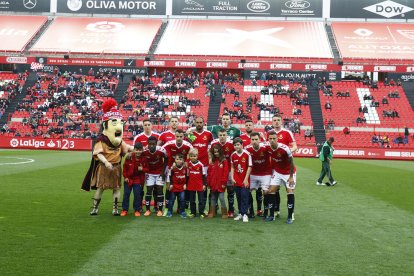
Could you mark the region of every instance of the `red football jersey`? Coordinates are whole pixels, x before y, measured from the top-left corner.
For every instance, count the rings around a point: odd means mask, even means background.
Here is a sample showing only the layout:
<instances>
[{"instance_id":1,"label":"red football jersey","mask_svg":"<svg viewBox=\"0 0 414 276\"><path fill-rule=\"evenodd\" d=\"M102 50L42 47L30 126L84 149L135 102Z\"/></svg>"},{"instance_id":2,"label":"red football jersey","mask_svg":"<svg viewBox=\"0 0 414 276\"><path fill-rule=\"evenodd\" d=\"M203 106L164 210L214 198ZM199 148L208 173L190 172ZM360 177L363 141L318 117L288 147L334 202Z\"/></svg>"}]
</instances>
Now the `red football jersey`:
<instances>
[{"instance_id":1,"label":"red football jersey","mask_svg":"<svg viewBox=\"0 0 414 276\"><path fill-rule=\"evenodd\" d=\"M189 152L189 150L193 148L191 144L185 140L179 148L176 143L176 140L174 140L166 143L162 148L166 151L168 158L168 167L170 168L174 162L175 161L175 157L178 153L182 153L183 154L185 159L187 159L187 156Z\"/></svg>"},{"instance_id":2,"label":"red football jersey","mask_svg":"<svg viewBox=\"0 0 414 276\"><path fill-rule=\"evenodd\" d=\"M162 145L165 145L167 142L175 140L175 134L170 130L164 132L159 136L158 140L162 142Z\"/></svg>"},{"instance_id":3,"label":"red football jersey","mask_svg":"<svg viewBox=\"0 0 414 276\"><path fill-rule=\"evenodd\" d=\"M251 156L248 151L244 150L243 149L242 153L233 152L231 155L231 163L234 169L234 173L233 177L236 183L234 184L235 186L244 187L244 186L243 182L246 176L248 168L253 166L252 165L252 160ZM249 179L249 186L250 184L250 177Z\"/></svg>"},{"instance_id":4,"label":"red football jersey","mask_svg":"<svg viewBox=\"0 0 414 276\"><path fill-rule=\"evenodd\" d=\"M169 170L169 174L168 177L170 185L172 185L173 188L172 188L171 192L180 192L184 191L184 185L186 184L187 174L187 170L184 165L181 168L175 167L173 169Z\"/></svg>"},{"instance_id":5,"label":"red football jersey","mask_svg":"<svg viewBox=\"0 0 414 276\"><path fill-rule=\"evenodd\" d=\"M148 159L149 170L148 171L149 174L160 174L163 172L164 164L164 160L167 156L167 154L165 150L161 147L157 146L155 152L151 152L147 149L141 154Z\"/></svg>"},{"instance_id":6,"label":"red football jersey","mask_svg":"<svg viewBox=\"0 0 414 276\"><path fill-rule=\"evenodd\" d=\"M156 133L153 130L152 132L148 137L144 132L139 134L134 137L133 145L135 145L135 143L139 142L146 148L148 144L148 139L151 135L152 136L158 139L159 139L160 134Z\"/></svg>"},{"instance_id":7,"label":"red football jersey","mask_svg":"<svg viewBox=\"0 0 414 276\"><path fill-rule=\"evenodd\" d=\"M223 151L223 153L228 162L230 163L230 158L231 154L235 151L233 144L230 140L227 140L225 144L221 144L219 140L220 139L214 139L210 146L211 147L212 147L216 144L220 145L222 147Z\"/></svg>"},{"instance_id":8,"label":"red football jersey","mask_svg":"<svg viewBox=\"0 0 414 276\"><path fill-rule=\"evenodd\" d=\"M254 149L252 145L247 146L245 149L249 152L252 158L252 164L253 164L252 168L251 175L263 176L264 175L271 175L272 169L270 159L270 155L266 145L261 143L258 150Z\"/></svg>"},{"instance_id":9,"label":"red football jersey","mask_svg":"<svg viewBox=\"0 0 414 276\"><path fill-rule=\"evenodd\" d=\"M188 179L187 190L192 191L203 191L203 183L204 185L203 179L203 175L205 175L205 172L203 168L203 164L199 161L195 164L190 161L188 162L187 163L187 171Z\"/></svg>"},{"instance_id":10,"label":"red football jersey","mask_svg":"<svg viewBox=\"0 0 414 276\"><path fill-rule=\"evenodd\" d=\"M197 149L199 154L198 157L199 161L205 166L208 166L209 162L208 161L208 151L210 143L213 141L213 136L211 132L205 130L201 133L196 132L198 131L194 131L193 134L196 137L192 143L192 146Z\"/></svg>"},{"instance_id":11,"label":"red football jersey","mask_svg":"<svg viewBox=\"0 0 414 276\"><path fill-rule=\"evenodd\" d=\"M278 148L276 149L271 148L269 144L268 149L268 150L271 156L271 161L272 169L281 174L288 175L290 174L290 163L289 158L293 156L288 146L285 145L281 143L278 143ZM294 172L296 172L296 168L294 168Z\"/></svg>"},{"instance_id":12,"label":"red football jersey","mask_svg":"<svg viewBox=\"0 0 414 276\"><path fill-rule=\"evenodd\" d=\"M136 154L132 154L131 158L127 159L126 157L123 167L123 174L124 178L128 178L129 179L128 186L130 186L134 184L137 184L144 185L145 181L145 173L147 173L149 169L148 161L147 158L141 155L140 157L136 157ZM138 166L142 166L142 171L138 171Z\"/></svg>"},{"instance_id":13,"label":"red football jersey","mask_svg":"<svg viewBox=\"0 0 414 276\"><path fill-rule=\"evenodd\" d=\"M278 132L276 132L277 134L278 143L281 143L285 145L290 146L291 143L296 141L295 140L294 137L291 131L283 128ZM269 132L275 130L270 130L266 135L267 141L269 137Z\"/></svg>"},{"instance_id":14,"label":"red football jersey","mask_svg":"<svg viewBox=\"0 0 414 276\"><path fill-rule=\"evenodd\" d=\"M244 133L240 135L240 137L243 141L244 148L245 147L246 147L251 144L251 140L250 136L246 133ZM261 134L260 137L260 141L263 142L264 142L264 140Z\"/></svg>"}]
</instances>

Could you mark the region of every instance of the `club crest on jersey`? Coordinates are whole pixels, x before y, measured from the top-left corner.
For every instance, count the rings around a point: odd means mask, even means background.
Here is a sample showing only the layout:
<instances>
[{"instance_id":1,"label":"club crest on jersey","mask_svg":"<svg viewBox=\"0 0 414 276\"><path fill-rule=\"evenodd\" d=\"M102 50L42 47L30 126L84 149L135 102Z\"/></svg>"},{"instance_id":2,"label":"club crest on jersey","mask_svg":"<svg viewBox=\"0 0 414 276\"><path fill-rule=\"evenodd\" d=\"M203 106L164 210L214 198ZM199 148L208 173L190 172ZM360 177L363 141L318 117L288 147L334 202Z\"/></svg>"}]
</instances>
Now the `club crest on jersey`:
<instances>
[{"instance_id":1,"label":"club crest on jersey","mask_svg":"<svg viewBox=\"0 0 414 276\"><path fill-rule=\"evenodd\" d=\"M242 162L246 162L246 159L243 157L241 161Z\"/></svg>"},{"instance_id":2,"label":"club crest on jersey","mask_svg":"<svg viewBox=\"0 0 414 276\"><path fill-rule=\"evenodd\" d=\"M282 139L283 137L282 133L280 136L279 134L279 139Z\"/></svg>"},{"instance_id":3,"label":"club crest on jersey","mask_svg":"<svg viewBox=\"0 0 414 276\"><path fill-rule=\"evenodd\" d=\"M260 157L263 157L264 155L264 153L262 151L260 154Z\"/></svg>"},{"instance_id":4,"label":"club crest on jersey","mask_svg":"<svg viewBox=\"0 0 414 276\"><path fill-rule=\"evenodd\" d=\"M281 153L278 152L277 155L279 157L281 157Z\"/></svg>"},{"instance_id":5,"label":"club crest on jersey","mask_svg":"<svg viewBox=\"0 0 414 276\"><path fill-rule=\"evenodd\" d=\"M205 136L204 135L203 140L207 140L207 137Z\"/></svg>"}]
</instances>

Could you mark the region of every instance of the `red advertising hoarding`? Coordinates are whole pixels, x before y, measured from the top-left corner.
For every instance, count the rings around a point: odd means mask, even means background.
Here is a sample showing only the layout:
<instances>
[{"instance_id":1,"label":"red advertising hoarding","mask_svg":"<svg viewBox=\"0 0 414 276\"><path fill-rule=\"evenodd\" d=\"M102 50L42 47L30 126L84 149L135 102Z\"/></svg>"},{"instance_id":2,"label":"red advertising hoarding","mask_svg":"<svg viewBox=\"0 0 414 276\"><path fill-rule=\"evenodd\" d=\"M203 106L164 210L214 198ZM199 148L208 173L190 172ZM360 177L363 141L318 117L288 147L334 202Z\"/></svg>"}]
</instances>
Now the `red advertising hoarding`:
<instances>
[{"instance_id":1,"label":"red advertising hoarding","mask_svg":"<svg viewBox=\"0 0 414 276\"><path fill-rule=\"evenodd\" d=\"M334 158L360 159L378 159L401 160L407 160L414 161L414 149L404 149L404 147L400 147L387 149L381 148L344 148L335 148L334 154ZM301 147L300 145L298 151L293 155L296 157L315 157L317 152L317 147Z\"/></svg>"},{"instance_id":2,"label":"red advertising hoarding","mask_svg":"<svg viewBox=\"0 0 414 276\"><path fill-rule=\"evenodd\" d=\"M19 149L33 149L56 150L65 150L88 151L92 150L92 139L45 139L41 138L21 137L12 137L0 136L0 148Z\"/></svg>"},{"instance_id":3,"label":"red advertising hoarding","mask_svg":"<svg viewBox=\"0 0 414 276\"><path fill-rule=\"evenodd\" d=\"M92 139L48 139L24 137L14 137L0 136L0 148L13 149L23 149L62 150L85 151L92 151ZM378 148L336 148L334 152L334 157L337 158L364 159L378 159L401 160L414 160L414 149L404 149L404 147L399 147L390 149ZM293 155L296 157L315 157L317 153L317 148L310 146L299 146L298 151ZM130 143L130 140L125 142Z\"/></svg>"}]
</instances>

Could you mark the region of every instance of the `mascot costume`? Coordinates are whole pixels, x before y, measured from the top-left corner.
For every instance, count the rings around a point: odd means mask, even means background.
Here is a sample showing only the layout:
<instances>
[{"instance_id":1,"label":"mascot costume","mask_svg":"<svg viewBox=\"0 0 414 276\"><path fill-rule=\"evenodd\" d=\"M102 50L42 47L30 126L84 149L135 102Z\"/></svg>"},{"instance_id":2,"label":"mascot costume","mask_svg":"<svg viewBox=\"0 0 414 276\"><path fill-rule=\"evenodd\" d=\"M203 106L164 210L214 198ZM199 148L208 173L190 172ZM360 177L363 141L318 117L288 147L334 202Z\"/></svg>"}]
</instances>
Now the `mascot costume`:
<instances>
[{"instance_id":1,"label":"mascot costume","mask_svg":"<svg viewBox=\"0 0 414 276\"><path fill-rule=\"evenodd\" d=\"M122 114L116 108L117 102L113 99L109 99L102 104L102 108L104 112L102 126L103 132L97 139L96 143L93 148L93 156L90 167L87 174L84 179L81 189L87 191L92 189L96 190L93 200L93 206L90 215L97 215L100 201L104 190L109 189L113 190L113 202L114 202L112 214L115 216L119 216L118 203L120 199L121 178L122 174L121 161L123 156L128 152L133 150L133 147L127 144L123 140L123 121Z\"/></svg>"}]
</instances>

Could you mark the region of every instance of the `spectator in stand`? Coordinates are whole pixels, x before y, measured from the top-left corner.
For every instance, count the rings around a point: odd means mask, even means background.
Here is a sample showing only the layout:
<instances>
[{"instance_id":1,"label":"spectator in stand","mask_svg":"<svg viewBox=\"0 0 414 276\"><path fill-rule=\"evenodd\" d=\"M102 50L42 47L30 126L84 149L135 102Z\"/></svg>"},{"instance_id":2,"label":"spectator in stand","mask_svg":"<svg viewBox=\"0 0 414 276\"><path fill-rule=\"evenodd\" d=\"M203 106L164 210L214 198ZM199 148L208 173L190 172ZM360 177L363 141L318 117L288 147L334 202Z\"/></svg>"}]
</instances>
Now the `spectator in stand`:
<instances>
[{"instance_id":1,"label":"spectator in stand","mask_svg":"<svg viewBox=\"0 0 414 276\"><path fill-rule=\"evenodd\" d=\"M374 133L374 134L371 139L372 144L379 144L380 142L380 137Z\"/></svg>"},{"instance_id":2,"label":"spectator in stand","mask_svg":"<svg viewBox=\"0 0 414 276\"><path fill-rule=\"evenodd\" d=\"M388 105L389 105L389 104L388 100L386 96L384 96L382 100L382 104L385 105L385 104Z\"/></svg>"},{"instance_id":3,"label":"spectator in stand","mask_svg":"<svg viewBox=\"0 0 414 276\"><path fill-rule=\"evenodd\" d=\"M343 131L344 135L349 135L350 133L350 129L348 127L344 127Z\"/></svg>"},{"instance_id":4,"label":"spectator in stand","mask_svg":"<svg viewBox=\"0 0 414 276\"><path fill-rule=\"evenodd\" d=\"M304 134L305 140L308 138L311 140L312 136L313 138L313 133L311 129L309 128L307 129L306 129Z\"/></svg>"},{"instance_id":5,"label":"spectator in stand","mask_svg":"<svg viewBox=\"0 0 414 276\"><path fill-rule=\"evenodd\" d=\"M7 133L9 133L9 128L7 124L4 124L1 131L2 131L2 134Z\"/></svg>"},{"instance_id":6,"label":"spectator in stand","mask_svg":"<svg viewBox=\"0 0 414 276\"><path fill-rule=\"evenodd\" d=\"M328 99L327 102L325 104L325 110L328 110L332 111L332 106L330 102L329 101Z\"/></svg>"},{"instance_id":7,"label":"spectator in stand","mask_svg":"<svg viewBox=\"0 0 414 276\"><path fill-rule=\"evenodd\" d=\"M390 148L390 140L388 136L389 135L384 135L382 138L382 143L381 143L382 147ZM381 140L379 141L381 142Z\"/></svg>"}]
</instances>

